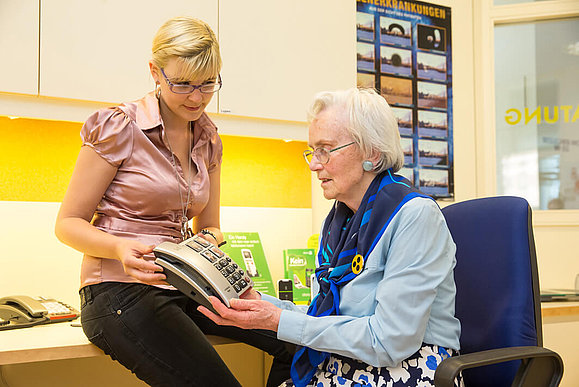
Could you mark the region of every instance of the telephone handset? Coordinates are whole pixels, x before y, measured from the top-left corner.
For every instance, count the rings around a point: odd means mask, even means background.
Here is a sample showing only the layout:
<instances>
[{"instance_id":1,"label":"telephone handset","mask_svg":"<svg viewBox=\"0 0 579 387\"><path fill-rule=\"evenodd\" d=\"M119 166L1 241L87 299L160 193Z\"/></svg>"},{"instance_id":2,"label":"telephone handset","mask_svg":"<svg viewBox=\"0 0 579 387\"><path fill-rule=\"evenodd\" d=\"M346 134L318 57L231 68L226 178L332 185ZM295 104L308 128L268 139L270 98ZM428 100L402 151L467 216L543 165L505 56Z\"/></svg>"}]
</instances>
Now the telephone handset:
<instances>
[{"instance_id":1,"label":"telephone handset","mask_svg":"<svg viewBox=\"0 0 579 387\"><path fill-rule=\"evenodd\" d=\"M153 251L156 258L155 263L163 267L168 282L189 297L213 311L213 309L209 301L209 296L214 296L220 299L226 306L230 307L229 300L233 298L237 298L252 286L253 282L247 274L224 252L201 237L194 236L180 243L164 242L158 245Z\"/></svg>"},{"instance_id":2,"label":"telephone handset","mask_svg":"<svg viewBox=\"0 0 579 387\"><path fill-rule=\"evenodd\" d=\"M80 314L77 310L70 306L54 299L37 298L21 295L0 298L0 330L12 329L72 320L78 318Z\"/></svg>"}]
</instances>

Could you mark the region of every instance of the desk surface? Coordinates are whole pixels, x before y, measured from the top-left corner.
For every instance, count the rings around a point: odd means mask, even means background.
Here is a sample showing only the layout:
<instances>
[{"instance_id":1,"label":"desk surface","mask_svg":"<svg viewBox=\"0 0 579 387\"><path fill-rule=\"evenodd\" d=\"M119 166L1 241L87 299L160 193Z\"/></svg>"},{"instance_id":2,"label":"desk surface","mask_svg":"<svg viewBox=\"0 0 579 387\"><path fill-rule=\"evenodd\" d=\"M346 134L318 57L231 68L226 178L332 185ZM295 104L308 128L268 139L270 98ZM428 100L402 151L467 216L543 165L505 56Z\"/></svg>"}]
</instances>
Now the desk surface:
<instances>
[{"instance_id":1,"label":"desk surface","mask_svg":"<svg viewBox=\"0 0 579 387\"><path fill-rule=\"evenodd\" d=\"M0 365L16 364L43 361L100 356L105 355L101 350L89 342L81 328L77 326L71 326L70 322L59 323L28 328L0 331ZM550 302L541 304L543 317L571 316L579 318L579 302ZM229 344L236 342L232 340L215 336L207 336L213 345Z\"/></svg>"},{"instance_id":2,"label":"desk surface","mask_svg":"<svg viewBox=\"0 0 579 387\"><path fill-rule=\"evenodd\" d=\"M102 351L88 341L81 327L71 326L71 322L63 322L54 324L18 329L0 331L0 365L16 364L43 361L100 356L105 355ZM210 342L214 345L237 343L236 341L216 336L207 336Z\"/></svg>"}]
</instances>

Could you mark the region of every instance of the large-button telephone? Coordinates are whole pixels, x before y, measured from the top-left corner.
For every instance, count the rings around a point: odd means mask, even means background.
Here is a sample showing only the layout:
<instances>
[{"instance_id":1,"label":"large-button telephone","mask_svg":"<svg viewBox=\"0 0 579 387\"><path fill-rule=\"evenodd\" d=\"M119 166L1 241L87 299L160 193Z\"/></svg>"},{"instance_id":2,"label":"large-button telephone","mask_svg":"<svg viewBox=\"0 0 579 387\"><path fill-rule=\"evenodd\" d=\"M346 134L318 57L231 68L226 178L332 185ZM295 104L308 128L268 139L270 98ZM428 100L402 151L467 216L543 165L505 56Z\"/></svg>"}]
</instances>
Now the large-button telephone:
<instances>
[{"instance_id":1,"label":"large-button telephone","mask_svg":"<svg viewBox=\"0 0 579 387\"><path fill-rule=\"evenodd\" d=\"M197 302L213 310L208 298L213 295L229 307L229 299L237 298L252 286L253 282L247 274L224 252L201 237L195 236L180 243L164 242L158 245L153 252L156 258L155 263L163 267L168 282Z\"/></svg>"},{"instance_id":2,"label":"large-button telephone","mask_svg":"<svg viewBox=\"0 0 579 387\"><path fill-rule=\"evenodd\" d=\"M34 298L22 295L16 295L0 298L0 330L13 329L73 320L79 317L79 312L71 306L54 299L38 298Z\"/></svg>"}]
</instances>

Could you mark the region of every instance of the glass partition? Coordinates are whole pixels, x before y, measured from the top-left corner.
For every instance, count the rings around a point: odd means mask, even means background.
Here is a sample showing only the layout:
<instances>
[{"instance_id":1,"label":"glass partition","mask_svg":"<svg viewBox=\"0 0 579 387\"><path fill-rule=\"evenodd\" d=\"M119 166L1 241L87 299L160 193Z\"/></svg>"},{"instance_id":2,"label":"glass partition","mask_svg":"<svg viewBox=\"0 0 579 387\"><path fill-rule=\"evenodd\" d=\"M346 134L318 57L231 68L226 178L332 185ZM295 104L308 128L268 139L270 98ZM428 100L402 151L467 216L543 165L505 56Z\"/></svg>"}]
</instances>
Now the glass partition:
<instances>
[{"instance_id":1,"label":"glass partition","mask_svg":"<svg viewBox=\"0 0 579 387\"><path fill-rule=\"evenodd\" d=\"M495 39L495 91L497 194L524 196L534 209L579 209L579 18L553 21L496 26L494 31Z\"/></svg>"}]
</instances>

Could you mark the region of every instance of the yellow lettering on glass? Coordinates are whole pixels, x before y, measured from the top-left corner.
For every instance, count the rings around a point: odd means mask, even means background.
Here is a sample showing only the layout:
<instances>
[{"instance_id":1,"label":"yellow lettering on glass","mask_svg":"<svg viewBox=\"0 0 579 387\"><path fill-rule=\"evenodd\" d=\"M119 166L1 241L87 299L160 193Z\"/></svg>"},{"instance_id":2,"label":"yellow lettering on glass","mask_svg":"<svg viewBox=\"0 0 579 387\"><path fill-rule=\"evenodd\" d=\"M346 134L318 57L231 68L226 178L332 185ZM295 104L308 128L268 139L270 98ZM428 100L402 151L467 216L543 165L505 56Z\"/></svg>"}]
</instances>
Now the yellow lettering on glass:
<instances>
[{"instance_id":1,"label":"yellow lettering on glass","mask_svg":"<svg viewBox=\"0 0 579 387\"><path fill-rule=\"evenodd\" d=\"M555 106L553 109L553 116L552 120L549 116L549 107L544 107L544 119L546 123L555 123L558 121L559 115L559 111L558 106Z\"/></svg>"},{"instance_id":2,"label":"yellow lettering on glass","mask_svg":"<svg viewBox=\"0 0 579 387\"><path fill-rule=\"evenodd\" d=\"M526 108L524 109L525 113L525 125L534 117L536 117L537 121L537 125L541 123L541 106L538 106L533 112L531 115L528 114L529 110L530 109Z\"/></svg>"},{"instance_id":3,"label":"yellow lettering on glass","mask_svg":"<svg viewBox=\"0 0 579 387\"><path fill-rule=\"evenodd\" d=\"M521 112L517 109L510 109L506 111L505 120L508 124L513 125L515 125L519 123L521 119ZM513 113L513 115L508 116L510 115L508 114Z\"/></svg>"},{"instance_id":4,"label":"yellow lettering on glass","mask_svg":"<svg viewBox=\"0 0 579 387\"><path fill-rule=\"evenodd\" d=\"M532 111L528 108L524 108L525 125L534 120L536 120L536 124L541 124L542 120L549 124L554 124L560 121L560 116L559 111L561 111L562 120L566 123L573 123L579 119L579 104L570 118L573 107L572 105L561 105L552 107L546 106L543 107L539 106ZM511 108L506 110L504 118L506 123L510 125L515 125L519 123L523 117L520 109ZM550 111L552 108L552 116Z\"/></svg>"}]
</instances>

